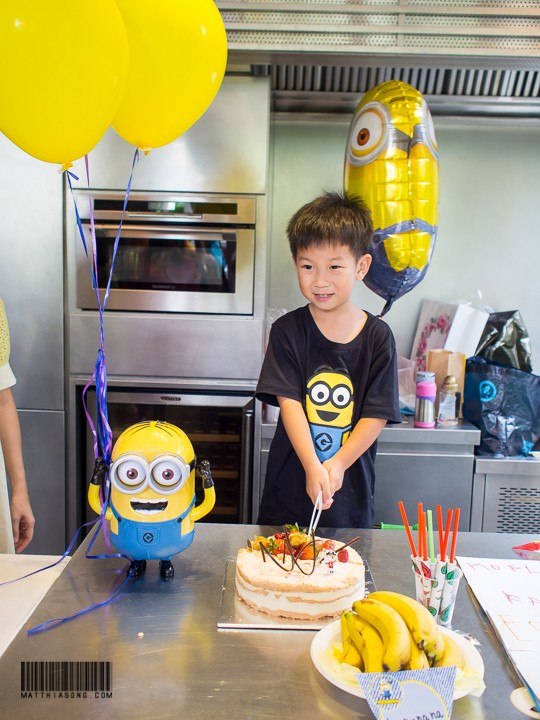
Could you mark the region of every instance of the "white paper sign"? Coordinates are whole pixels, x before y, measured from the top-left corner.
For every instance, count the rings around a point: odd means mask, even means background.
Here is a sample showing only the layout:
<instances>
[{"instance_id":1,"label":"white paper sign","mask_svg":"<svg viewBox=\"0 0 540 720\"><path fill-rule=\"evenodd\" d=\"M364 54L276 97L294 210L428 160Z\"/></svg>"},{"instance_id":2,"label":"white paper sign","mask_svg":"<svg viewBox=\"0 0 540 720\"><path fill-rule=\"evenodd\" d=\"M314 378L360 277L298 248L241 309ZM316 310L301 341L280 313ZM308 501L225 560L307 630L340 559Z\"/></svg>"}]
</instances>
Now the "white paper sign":
<instances>
[{"instance_id":1,"label":"white paper sign","mask_svg":"<svg viewBox=\"0 0 540 720\"><path fill-rule=\"evenodd\" d=\"M458 557L457 559L470 587L495 628L509 655L515 663L516 667L537 697L540 697L540 674L537 670L540 666L540 562L522 560Z\"/></svg>"}]
</instances>

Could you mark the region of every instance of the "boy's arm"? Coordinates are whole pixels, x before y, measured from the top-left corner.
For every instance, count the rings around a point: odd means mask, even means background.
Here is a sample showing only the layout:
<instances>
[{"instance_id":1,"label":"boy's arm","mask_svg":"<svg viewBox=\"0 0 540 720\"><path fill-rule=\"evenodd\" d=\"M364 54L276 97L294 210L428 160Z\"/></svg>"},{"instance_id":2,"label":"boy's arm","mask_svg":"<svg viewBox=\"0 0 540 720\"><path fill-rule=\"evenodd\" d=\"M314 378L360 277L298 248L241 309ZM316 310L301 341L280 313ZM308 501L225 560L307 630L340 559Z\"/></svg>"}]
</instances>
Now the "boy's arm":
<instances>
[{"instance_id":1,"label":"boy's arm","mask_svg":"<svg viewBox=\"0 0 540 720\"><path fill-rule=\"evenodd\" d=\"M326 460L323 464L328 471L330 479L330 486L333 494L341 488L345 471L373 444L386 424L386 419L378 418L361 418L357 423L350 435L341 447L330 459Z\"/></svg>"},{"instance_id":2,"label":"boy's arm","mask_svg":"<svg viewBox=\"0 0 540 720\"><path fill-rule=\"evenodd\" d=\"M302 405L299 401L290 398L278 397L282 421L292 445L306 473L306 490L314 504L320 491L322 491L323 509L328 509L332 503L332 493L329 473L321 463L316 454L308 423Z\"/></svg>"},{"instance_id":3,"label":"boy's arm","mask_svg":"<svg viewBox=\"0 0 540 720\"><path fill-rule=\"evenodd\" d=\"M2 446L6 470L11 486L11 495L10 508L15 548L17 552L21 552L32 540L35 521L30 504L28 493L23 460L20 427L17 412L11 389L0 390L0 442Z\"/></svg>"}]
</instances>

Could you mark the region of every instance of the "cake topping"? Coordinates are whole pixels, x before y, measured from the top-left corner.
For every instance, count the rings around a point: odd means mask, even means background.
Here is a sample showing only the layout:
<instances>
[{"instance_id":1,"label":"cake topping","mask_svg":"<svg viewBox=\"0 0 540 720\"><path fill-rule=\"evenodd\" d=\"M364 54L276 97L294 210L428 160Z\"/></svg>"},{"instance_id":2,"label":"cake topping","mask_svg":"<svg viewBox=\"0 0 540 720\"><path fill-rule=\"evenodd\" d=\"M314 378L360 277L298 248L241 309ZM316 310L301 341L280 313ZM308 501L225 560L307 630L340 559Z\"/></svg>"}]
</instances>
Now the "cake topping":
<instances>
[{"instance_id":1,"label":"cake topping","mask_svg":"<svg viewBox=\"0 0 540 720\"><path fill-rule=\"evenodd\" d=\"M316 538L313 531L309 536L305 530L300 530L297 524L293 525L284 525L282 531L267 537L263 536L256 536L252 541L248 540L248 548L252 551L260 551L264 562L267 556L279 567L286 572L291 572L295 566L305 575L313 574L318 560L319 563L326 562L331 569L336 558L335 541L331 539ZM341 546L336 559L340 562L348 562L349 556L346 548L359 540L359 535L347 543ZM299 561L305 561L303 567ZM312 561L310 565L306 565L308 561Z\"/></svg>"}]
</instances>

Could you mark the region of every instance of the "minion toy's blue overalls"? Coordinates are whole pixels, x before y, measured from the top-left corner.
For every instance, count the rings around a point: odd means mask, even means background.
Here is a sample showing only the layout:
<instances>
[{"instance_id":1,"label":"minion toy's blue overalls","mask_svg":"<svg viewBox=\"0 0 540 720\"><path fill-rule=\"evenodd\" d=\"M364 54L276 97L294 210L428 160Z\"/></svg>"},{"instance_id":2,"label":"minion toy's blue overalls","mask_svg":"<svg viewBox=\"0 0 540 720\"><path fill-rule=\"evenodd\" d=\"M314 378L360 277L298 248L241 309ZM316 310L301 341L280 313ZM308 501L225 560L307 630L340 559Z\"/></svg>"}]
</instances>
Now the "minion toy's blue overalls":
<instances>
[{"instance_id":1,"label":"minion toy's blue overalls","mask_svg":"<svg viewBox=\"0 0 540 720\"><path fill-rule=\"evenodd\" d=\"M185 535L181 534L182 523L194 507L195 501L194 497L189 507L176 519L153 523L133 521L122 517L111 503L111 510L118 523L118 534L111 533L112 542L118 550L134 560L169 560L175 555L181 552L191 545L194 537L194 529Z\"/></svg>"}]
</instances>

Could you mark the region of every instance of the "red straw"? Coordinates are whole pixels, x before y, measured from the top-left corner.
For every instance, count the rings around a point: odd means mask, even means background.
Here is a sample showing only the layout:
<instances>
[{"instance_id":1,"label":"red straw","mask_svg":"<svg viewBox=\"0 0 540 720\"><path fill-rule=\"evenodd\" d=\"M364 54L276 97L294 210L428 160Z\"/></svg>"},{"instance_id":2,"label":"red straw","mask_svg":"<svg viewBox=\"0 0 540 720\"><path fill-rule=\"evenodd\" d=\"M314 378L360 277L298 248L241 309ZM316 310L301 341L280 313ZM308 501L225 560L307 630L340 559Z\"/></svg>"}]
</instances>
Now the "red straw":
<instances>
[{"instance_id":1,"label":"red straw","mask_svg":"<svg viewBox=\"0 0 540 720\"><path fill-rule=\"evenodd\" d=\"M439 505L436 506L437 516L438 535L439 541L439 547L442 560L443 533L442 511L442 507Z\"/></svg>"},{"instance_id":2,"label":"red straw","mask_svg":"<svg viewBox=\"0 0 540 720\"><path fill-rule=\"evenodd\" d=\"M427 549L426 526L426 519L425 514L423 510L423 505L420 501L418 504L418 550L419 556L426 560L427 560Z\"/></svg>"},{"instance_id":3,"label":"red straw","mask_svg":"<svg viewBox=\"0 0 540 720\"><path fill-rule=\"evenodd\" d=\"M412 556L415 557L417 556L414 542L410 528L405 509L402 500L398 501L398 505L402 519L404 524L408 539L411 549Z\"/></svg>"},{"instance_id":4,"label":"red straw","mask_svg":"<svg viewBox=\"0 0 540 720\"><path fill-rule=\"evenodd\" d=\"M446 527L445 525L443 543L441 549L441 561L446 561L446 551L448 543L450 532L453 513L453 509L449 508L447 514Z\"/></svg>"},{"instance_id":5,"label":"red straw","mask_svg":"<svg viewBox=\"0 0 540 720\"><path fill-rule=\"evenodd\" d=\"M453 533L450 554L450 562L453 563L454 561L458 529L460 513L460 508L456 508L454 519Z\"/></svg>"},{"instance_id":6,"label":"red straw","mask_svg":"<svg viewBox=\"0 0 540 720\"><path fill-rule=\"evenodd\" d=\"M417 536L418 556L421 557L423 556L423 547L422 542L423 544L422 521L422 510L423 506L421 502L419 502L417 512L417 525L418 527L417 532Z\"/></svg>"}]
</instances>

